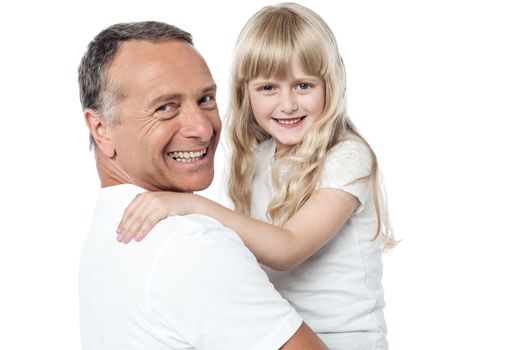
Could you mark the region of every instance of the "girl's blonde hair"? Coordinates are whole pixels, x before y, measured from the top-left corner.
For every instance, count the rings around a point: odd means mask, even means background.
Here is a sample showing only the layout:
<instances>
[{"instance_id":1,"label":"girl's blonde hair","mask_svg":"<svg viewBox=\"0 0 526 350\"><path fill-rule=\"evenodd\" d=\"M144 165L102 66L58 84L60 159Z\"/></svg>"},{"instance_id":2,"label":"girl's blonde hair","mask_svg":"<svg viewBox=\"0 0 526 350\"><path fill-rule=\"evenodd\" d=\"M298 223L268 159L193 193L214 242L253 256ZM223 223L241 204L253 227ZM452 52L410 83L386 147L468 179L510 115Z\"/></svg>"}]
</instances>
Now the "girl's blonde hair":
<instances>
[{"instance_id":1,"label":"girl's blonde hair","mask_svg":"<svg viewBox=\"0 0 526 350\"><path fill-rule=\"evenodd\" d=\"M320 180L324 163L331 149L337 144L355 134L371 151L372 166L370 175L355 181L370 181L377 220L377 228L374 239L379 239L385 248L393 247L395 242L390 231L386 207L383 203L378 178L378 169L376 157L370 146L358 133L347 115L346 100L346 73L333 33L321 17L309 9L295 3L285 3L274 6L264 7L251 18L240 33L236 46L231 81L231 96L229 109L227 113L228 133L232 148L228 190L237 212L251 216L251 190L256 166L253 154L257 145L272 137L256 123L250 104L248 92L248 81L258 77L286 77L292 56L297 55L306 73L319 77L325 82L325 107L321 118L313 124L303 140L284 154L278 153L272 165L272 181L277 193L269 204L267 214L275 224L282 225L298 211L311 196ZM287 169L286 175L279 169Z\"/></svg>"}]
</instances>

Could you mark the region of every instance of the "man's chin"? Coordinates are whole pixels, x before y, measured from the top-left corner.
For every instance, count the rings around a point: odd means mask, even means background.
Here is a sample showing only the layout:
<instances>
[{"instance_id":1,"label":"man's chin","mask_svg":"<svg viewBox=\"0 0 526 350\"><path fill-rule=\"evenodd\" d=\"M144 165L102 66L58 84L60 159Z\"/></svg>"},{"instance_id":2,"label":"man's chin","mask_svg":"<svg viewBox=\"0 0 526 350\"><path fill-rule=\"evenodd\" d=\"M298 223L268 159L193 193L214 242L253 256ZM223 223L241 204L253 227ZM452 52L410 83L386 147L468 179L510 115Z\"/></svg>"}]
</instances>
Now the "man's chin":
<instances>
[{"instance_id":1,"label":"man's chin","mask_svg":"<svg viewBox=\"0 0 526 350\"><path fill-rule=\"evenodd\" d=\"M211 184L213 180L213 173L212 176L206 178L200 179L192 179L189 181L183 184L177 184L176 186L172 186L172 190L171 188L170 191L179 192L192 192L201 191L207 189Z\"/></svg>"}]
</instances>

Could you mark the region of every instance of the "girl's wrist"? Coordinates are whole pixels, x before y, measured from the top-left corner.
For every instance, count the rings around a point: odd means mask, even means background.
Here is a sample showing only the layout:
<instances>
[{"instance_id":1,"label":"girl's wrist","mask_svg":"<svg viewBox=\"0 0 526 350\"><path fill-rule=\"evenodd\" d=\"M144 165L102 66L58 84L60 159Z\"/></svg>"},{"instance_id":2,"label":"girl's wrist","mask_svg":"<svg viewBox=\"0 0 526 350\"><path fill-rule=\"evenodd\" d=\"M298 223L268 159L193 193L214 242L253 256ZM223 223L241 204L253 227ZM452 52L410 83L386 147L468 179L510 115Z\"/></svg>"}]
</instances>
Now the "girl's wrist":
<instances>
[{"instance_id":1,"label":"girl's wrist","mask_svg":"<svg viewBox=\"0 0 526 350\"><path fill-rule=\"evenodd\" d=\"M195 195L188 193L176 193L175 196L168 196L165 203L169 213L168 216L181 215L186 215L193 214L197 213L196 208L195 201L194 197L197 197Z\"/></svg>"},{"instance_id":2,"label":"girl's wrist","mask_svg":"<svg viewBox=\"0 0 526 350\"><path fill-rule=\"evenodd\" d=\"M207 215L206 210L207 209L206 202L206 198L196 194L191 194L189 198L189 203L188 214L196 214Z\"/></svg>"}]
</instances>

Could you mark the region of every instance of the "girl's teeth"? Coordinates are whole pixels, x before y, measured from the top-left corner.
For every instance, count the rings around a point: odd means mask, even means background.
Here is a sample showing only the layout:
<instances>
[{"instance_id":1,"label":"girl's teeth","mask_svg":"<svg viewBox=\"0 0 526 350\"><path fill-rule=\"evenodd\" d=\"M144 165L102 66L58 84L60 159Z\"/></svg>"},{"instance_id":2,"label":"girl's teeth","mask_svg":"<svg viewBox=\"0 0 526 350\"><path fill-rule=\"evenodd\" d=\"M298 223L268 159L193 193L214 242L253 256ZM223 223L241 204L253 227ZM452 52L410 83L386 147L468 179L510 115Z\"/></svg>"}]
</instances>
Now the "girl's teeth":
<instances>
[{"instance_id":1,"label":"girl's teeth","mask_svg":"<svg viewBox=\"0 0 526 350\"><path fill-rule=\"evenodd\" d=\"M278 120L279 123L288 125L297 123L298 122L302 119L300 118L296 118L298 119L286 120Z\"/></svg>"}]
</instances>

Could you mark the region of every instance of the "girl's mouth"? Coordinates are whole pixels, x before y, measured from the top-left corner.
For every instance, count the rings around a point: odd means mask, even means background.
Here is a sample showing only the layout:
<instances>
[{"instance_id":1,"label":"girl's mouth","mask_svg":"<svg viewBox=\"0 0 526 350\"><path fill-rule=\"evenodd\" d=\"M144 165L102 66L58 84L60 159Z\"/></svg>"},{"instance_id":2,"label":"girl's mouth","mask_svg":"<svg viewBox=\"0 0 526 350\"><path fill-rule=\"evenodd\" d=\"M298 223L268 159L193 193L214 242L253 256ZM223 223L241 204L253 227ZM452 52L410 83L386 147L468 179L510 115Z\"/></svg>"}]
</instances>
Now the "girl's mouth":
<instances>
[{"instance_id":1,"label":"girl's mouth","mask_svg":"<svg viewBox=\"0 0 526 350\"><path fill-rule=\"evenodd\" d=\"M307 115L299 117L291 118L283 118L277 119L279 118L273 118L273 120L274 120L279 124L286 127L290 127L295 126L301 123L301 122L306 116Z\"/></svg>"}]
</instances>

